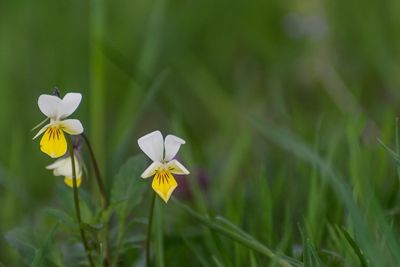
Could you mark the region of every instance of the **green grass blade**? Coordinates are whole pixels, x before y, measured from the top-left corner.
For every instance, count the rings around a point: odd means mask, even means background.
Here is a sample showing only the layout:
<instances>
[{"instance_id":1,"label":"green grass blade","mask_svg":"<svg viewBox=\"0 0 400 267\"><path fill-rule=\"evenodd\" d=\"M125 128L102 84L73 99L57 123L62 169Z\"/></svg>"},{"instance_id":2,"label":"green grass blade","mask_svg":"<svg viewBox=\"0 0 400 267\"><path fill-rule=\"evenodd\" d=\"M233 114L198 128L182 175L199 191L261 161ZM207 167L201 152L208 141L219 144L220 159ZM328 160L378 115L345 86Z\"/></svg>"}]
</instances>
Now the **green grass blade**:
<instances>
[{"instance_id":1,"label":"green grass blade","mask_svg":"<svg viewBox=\"0 0 400 267\"><path fill-rule=\"evenodd\" d=\"M206 226L215 231L231 239L236 242L237 242L250 249L258 252L274 260L276 260L279 265L283 267L288 267L293 266L285 260L274 253L271 250L254 239L249 239L246 234L244 237L240 232L234 231L214 222L208 218L197 213L185 205L174 198L174 203L178 206L184 210L193 217L198 220Z\"/></svg>"},{"instance_id":2,"label":"green grass blade","mask_svg":"<svg viewBox=\"0 0 400 267\"><path fill-rule=\"evenodd\" d=\"M329 163L323 159L299 139L295 137L288 132L275 126L273 123L253 118L248 118L249 123L265 137L277 144L290 153L309 163L318 167L324 175L322 177L326 178L336 192L343 205L347 208L349 214L357 228L358 235L360 239L360 244L370 260L373 266L379 266L386 265L393 260L400 264L400 256L393 252L400 247L394 239L387 243L393 253L391 258L385 257L380 254L380 250L373 235L365 221L362 212L355 202L351 191L348 186L338 174L337 174ZM371 206L370 210L377 213L376 218L378 218L382 228L389 227L386 222L375 199L372 197L369 202Z\"/></svg>"},{"instance_id":3,"label":"green grass blade","mask_svg":"<svg viewBox=\"0 0 400 267\"><path fill-rule=\"evenodd\" d=\"M345 238L348 242L359 259L362 267L368 267L367 261L364 255L364 254L360 248L357 244L357 243L351 236L347 230L342 226L338 226L337 228L339 229Z\"/></svg>"}]
</instances>

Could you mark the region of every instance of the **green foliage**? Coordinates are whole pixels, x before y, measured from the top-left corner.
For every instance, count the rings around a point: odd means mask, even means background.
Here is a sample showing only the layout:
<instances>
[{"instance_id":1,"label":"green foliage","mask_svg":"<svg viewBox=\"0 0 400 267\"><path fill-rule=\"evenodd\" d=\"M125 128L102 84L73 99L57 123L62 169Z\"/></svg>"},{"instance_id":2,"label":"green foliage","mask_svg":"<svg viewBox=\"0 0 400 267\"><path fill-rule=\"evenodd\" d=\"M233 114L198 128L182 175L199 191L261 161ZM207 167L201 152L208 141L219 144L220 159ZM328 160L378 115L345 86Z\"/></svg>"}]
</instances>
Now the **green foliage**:
<instances>
[{"instance_id":1,"label":"green foliage","mask_svg":"<svg viewBox=\"0 0 400 267\"><path fill-rule=\"evenodd\" d=\"M121 254L127 253L133 248L137 248L138 242L143 240L144 234L136 233L130 236L128 235L130 228L135 226L141 220L137 221L137 215L132 211L142 200L144 191L146 187L146 183L140 177L141 174L146 167L146 159L141 155L139 156L131 157L120 169L118 173L113 180L114 182L111 193L111 208L115 211L118 216L118 222L115 231L117 231L115 248L115 261L118 262L118 260L121 256ZM131 223L128 219L133 216L134 218Z\"/></svg>"},{"instance_id":2,"label":"green foliage","mask_svg":"<svg viewBox=\"0 0 400 267\"><path fill-rule=\"evenodd\" d=\"M44 239L36 232L31 229L25 228L19 228L9 231L5 236L6 239L13 248L19 253L26 264L35 267L47 267L63 266L61 256L53 239L58 226L56 223L50 230L49 232L44 235Z\"/></svg>"},{"instance_id":3,"label":"green foliage","mask_svg":"<svg viewBox=\"0 0 400 267\"><path fill-rule=\"evenodd\" d=\"M114 208L116 212L121 219L127 218L132 212L132 209L140 203L142 199L145 188L148 188L148 184L140 178L141 173L145 170L146 166L146 160L144 156L140 155L141 156L136 156L129 159L127 161L120 169L118 173L113 180L113 186L111 192L111 204Z\"/></svg>"},{"instance_id":4,"label":"green foliage","mask_svg":"<svg viewBox=\"0 0 400 267\"><path fill-rule=\"evenodd\" d=\"M77 227L77 224L75 219L65 212L61 210L53 208L47 208L43 210L45 211L43 212L51 216L56 220L69 227L74 228L72 227Z\"/></svg>"},{"instance_id":5,"label":"green foliage","mask_svg":"<svg viewBox=\"0 0 400 267\"><path fill-rule=\"evenodd\" d=\"M268 248L264 246L256 240L251 236L228 221L222 218L216 218L215 221L211 220L210 219L195 212L188 207L181 203L175 201L176 204L187 212L192 216L208 227L216 232L225 236L234 241L239 243L247 248L260 253L266 256L271 258L275 261L281 266L286 267L293 266L282 258L278 256ZM214 255L214 261L219 265L221 264L218 259Z\"/></svg>"},{"instance_id":6,"label":"green foliage","mask_svg":"<svg viewBox=\"0 0 400 267\"><path fill-rule=\"evenodd\" d=\"M36 242L33 240L32 233L25 229L18 228L10 231L5 236L6 239L13 248L17 250L24 260L26 264L29 264L34 260L37 249L35 245L32 243Z\"/></svg>"},{"instance_id":7,"label":"green foliage","mask_svg":"<svg viewBox=\"0 0 400 267\"><path fill-rule=\"evenodd\" d=\"M360 266L365 267L367 267L368 266L367 261L364 256L362 251L355 241L351 236L347 230L343 227L337 227L341 232L345 238L351 246L356 254L360 261Z\"/></svg>"},{"instance_id":8,"label":"green foliage","mask_svg":"<svg viewBox=\"0 0 400 267\"><path fill-rule=\"evenodd\" d=\"M155 129L183 137L187 142L180 151L179 158L192 173L186 177L177 177L179 186L174 193L175 200L167 204L157 201L153 233L152 252L154 266L181 266L188 263L192 266L278 266L284 262L294 266L349 267L353 266L400 267L400 193L400 150L398 116L400 91L400 2L396 0L378 1L344 0L310 1L292 0L175 1L157 0L150 1L108 0L82 1L0 1L0 262L0 266L88 266L80 235L81 227L89 240L89 249L99 267L105 255L105 237L110 236L110 246L115 266L143 266L151 187L151 178L146 180L139 178L149 162L144 155L138 156L137 138ZM30 129L44 119L37 106L37 97L43 93L50 93L55 85L63 92L75 91L83 93L83 102L73 117L81 120L94 149L110 200L109 208L102 210L93 169L88 168L79 191L83 224L78 224L71 189L44 167L53 162L41 153ZM86 165L90 167L88 150L82 143L81 152Z\"/></svg>"},{"instance_id":9,"label":"green foliage","mask_svg":"<svg viewBox=\"0 0 400 267\"><path fill-rule=\"evenodd\" d=\"M304 230L301 230L303 249L303 262L304 266L308 266L312 267L316 266L317 267L322 266L320 267L324 266L321 261L315 248L311 241L311 240L304 232Z\"/></svg>"}]
</instances>

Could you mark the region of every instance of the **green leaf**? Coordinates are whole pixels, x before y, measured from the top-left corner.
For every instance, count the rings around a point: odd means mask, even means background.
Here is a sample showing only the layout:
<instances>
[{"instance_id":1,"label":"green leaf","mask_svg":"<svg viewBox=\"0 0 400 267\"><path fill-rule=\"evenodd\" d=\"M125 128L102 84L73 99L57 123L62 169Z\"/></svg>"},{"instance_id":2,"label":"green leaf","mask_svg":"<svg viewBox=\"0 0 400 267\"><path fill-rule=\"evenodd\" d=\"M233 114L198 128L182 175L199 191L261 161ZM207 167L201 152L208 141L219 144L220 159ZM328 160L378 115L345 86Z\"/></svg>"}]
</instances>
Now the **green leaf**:
<instances>
[{"instance_id":1,"label":"green leaf","mask_svg":"<svg viewBox=\"0 0 400 267\"><path fill-rule=\"evenodd\" d=\"M141 173L145 170L147 164L144 156L140 155L129 158L125 164L121 167L117 175L115 176L111 194L111 203L125 201L119 205L115 206L116 213L122 218L126 218L133 208L141 202L144 190L145 190L146 186L149 186L148 182L140 177Z\"/></svg>"},{"instance_id":2,"label":"green leaf","mask_svg":"<svg viewBox=\"0 0 400 267\"><path fill-rule=\"evenodd\" d=\"M25 263L29 265L34 259L36 254L37 248L35 244L35 240L31 232L25 228L18 228L11 230L5 234L5 238L11 247L13 247L20 255Z\"/></svg>"},{"instance_id":3,"label":"green leaf","mask_svg":"<svg viewBox=\"0 0 400 267\"><path fill-rule=\"evenodd\" d=\"M387 149L387 151L396 162L398 164L400 164L400 158L398 154L387 146L383 141L378 138L377 141L378 139L378 141L382 146L386 151Z\"/></svg>"},{"instance_id":4,"label":"green leaf","mask_svg":"<svg viewBox=\"0 0 400 267\"><path fill-rule=\"evenodd\" d=\"M217 266L218 267L224 267L224 266L221 262L216 255L212 255L212 258Z\"/></svg>"},{"instance_id":5,"label":"green leaf","mask_svg":"<svg viewBox=\"0 0 400 267\"><path fill-rule=\"evenodd\" d=\"M254 254L251 250L249 255L250 259L250 267L255 267L259 266L257 264L257 262Z\"/></svg>"},{"instance_id":6,"label":"green leaf","mask_svg":"<svg viewBox=\"0 0 400 267\"><path fill-rule=\"evenodd\" d=\"M228 238L244 246L251 250L255 251L268 257L276 261L280 266L285 267L289 267L294 266L282 257L278 255L251 236L245 232L241 230L240 231L231 224L219 217L219 221L223 221L225 225L221 225L217 220L213 220L203 215L199 214L186 205L174 198L172 198L174 203L180 208L207 227Z\"/></svg>"},{"instance_id":7,"label":"green leaf","mask_svg":"<svg viewBox=\"0 0 400 267\"><path fill-rule=\"evenodd\" d=\"M114 209L119 218L116 246L114 254L116 258L115 262L118 261L119 255L125 251L123 247L124 240L126 239L126 230L128 226L126 222L127 217L131 213L133 208L141 202L145 188L149 185L148 181L143 180L140 176L147 166L146 160L143 155L140 155L129 158L125 164L120 169L117 175L115 176L113 186L111 192L111 206L114 205Z\"/></svg>"},{"instance_id":8,"label":"green leaf","mask_svg":"<svg viewBox=\"0 0 400 267\"><path fill-rule=\"evenodd\" d=\"M47 257L52 254L51 253L53 241L53 237L60 223L56 223L50 231L50 233L48 234L44 244L42 245L40 249L36 251L34 260L33 261L31 267L56 266L58 266L50 262L48 262Z\"/></svg>"},{"instance_id":9,"label":"green leaf","mask_svg":"<svg viewBox=\"0 0 400 267\"><path fill-rule=\"evenodd\" d=\"M85 231L94 236L97 236L102 229L104 229L104 225L103 224L99 224L93 225L86 223L82 222L81 224L84 231Z\"/></svg>"},{"instance_id":10,"label":"green leaf","mask_svg":"<svg viewBox=\"0 0 400 267\"><path fill-rule=\"evenodd\" d=\"M203 267L207 267L211 265L208 261L207 263L207 261L209 257L203 254L200 248L195 244L195 242L190 241L186 236L182 234L181 237L189 248L194 256L196 257L199 262Z\"/></svg>"},{"instance_id":11,"label":"green leaf","mask_svg":"<svg viewBox=\"0 0 400 267\"><path fill-rule=\"evenodd\" d=\"M269 140L300 159L318 168L324 174L320 176L331 186L340 201L346 209L350 219L357 226L354 230L359 239L358 243L369 260L372 266L389 266L391 262L400 267L400 254L395 252L400 250L400 245L390 221L384 216L384 210L381 206L378 199L372 194L368 198L368 214L374 214L377 223L382 231L377 234L375 230L371 230L370 226L366 221L362 210L354 198L351 186L348 185L347 181L333 166L331 162L312 149L300 138L293 134L288 130L277 126L271 121L254 117L247 117L249 124L268 140ZM377 236L385 235L384 241L387 254L383 258L380 252L382 248L380 242L377 242Z\"/></svg>"},{"instance_id":12,"label":"green leaf","mask_svg":"<svg viewBox=\"0 0 400 267\"><path fill-rule=\"evenodd\" d=\"M61 253L59 253L57 246L53 246L53 237L55 232L59 225L59 223L56 223L47 234L37 233L34 229L24 228L17 228L10 231L6 233L5 238L10 245L19 253L23 260L25 264L34 267L48 267L63 266Z\"/></svg>"},{"instance_id":13,"label":"green leaf","mask_svg":"<svg viewBox=\"0 0 400 267\"><path fill-rule=\"evenodd\" d=\"M75 219L65 212L61 210L53 208L46 208L45 210L44 208L44 213L49 215L52 217L53 217L66 226L73 228L79 227L78 226L78 225L75 220Z\"/></svg>"},{"instance_id":14,"label":"green leaf","mask_svg":"<svg viewBox=\"0 0 400 267\"><path fill-rule=\"evenodd\" d=\"M367 261L362 251L355 240L351 237L350 233L342 226L337 226L337 228L343 235L352 248L355 253L359 259L362 267L368 267Z\"/></svg>"},{"instance_id":15,"label":"green leaf","mask_svg":"<svg viewBox=\"0 0 400 267\"><path fill-rule=\"evenodd\" d=\"M143 247L143 244L146 240L146 235L140 234L136 234L131 236L130 237L125 239L123 243L120 245L119 252L123 254L133 249L139 249Z\"/></svg>"},{"instance_id":16,"label":"green leaf","mask_svg":"<svg viewBox=\"0 0 400 267\"><path fill-rule=\"evenodd\" d=\"M308 235L306 235L306 234L302 228L300 228L303 244L303 260L304 266L311 267L317 267L324 266L318 255L318 254L313 245Z\"/></svg>"}]
</instances>

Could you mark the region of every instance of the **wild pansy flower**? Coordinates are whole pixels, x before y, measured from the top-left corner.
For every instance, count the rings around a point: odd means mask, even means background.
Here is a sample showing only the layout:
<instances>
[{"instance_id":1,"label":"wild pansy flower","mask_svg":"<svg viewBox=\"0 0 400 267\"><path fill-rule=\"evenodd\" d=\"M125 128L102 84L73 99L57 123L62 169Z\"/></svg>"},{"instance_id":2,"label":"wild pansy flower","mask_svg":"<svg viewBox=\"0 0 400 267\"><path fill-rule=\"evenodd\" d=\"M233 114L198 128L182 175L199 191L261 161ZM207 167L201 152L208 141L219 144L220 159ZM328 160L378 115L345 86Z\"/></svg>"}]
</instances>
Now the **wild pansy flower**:
<instances>
[{"instance_id":1,"label":"wild pansy flower","mask_svg":"<svg viewBox=\"0 0 400 267\"><path fill-rule=\"evenodd\" d=\"M53 174L56 176L64 176L64 183L68 186L72 188L73 188L73 180L72 165L71 156L68 155L68 156L58 159L52 164L47 166L46 169L51 170L53 170ZM83 175L81 160L80 162L80 157L76 154L74 154L74 160L75 164L76 176L77 187L79 187L82 181L82 173Z\"/></svg>"},{"instance_id":2,"label":"wild pansy flower","mask_svg":"<svg viewBox=\"0 0 400 267\"><path fill-rule=\"evenodd\" d=\"M34 139L44 133L44 134L40 142L40 150L53 158L57 158L63 156L67 150L67 142L63 132L73 135L80 135L83 131L83 127L80 121L76 119L65 119L75 111L81 102L82 96L80 93L67 93L62 99L55 95L50 95L44 94L39 96L38 105L42 113L50 119L50 123L44 126L33 139Z\"/></svg>"},{"instance_id":3,"label":"wild pansy flower","mask_svg":"<svg viewBox=\"0 0 400 267\"><path fill-rule=\"evenodd\" d=\"M154 178L152 182L152 187L159 196L167 203L172 193L178 185L172 174L184 175L188 175L189 171L179 162L175 159L173 159L179 151L181 145L185 144L184 140L173 135L167 135L164 141L161 131L155 131L138 139L138 144L141 149L153 162L143 173L140 177L147 178L154 175Z\"/></svg>"}]
</instances>

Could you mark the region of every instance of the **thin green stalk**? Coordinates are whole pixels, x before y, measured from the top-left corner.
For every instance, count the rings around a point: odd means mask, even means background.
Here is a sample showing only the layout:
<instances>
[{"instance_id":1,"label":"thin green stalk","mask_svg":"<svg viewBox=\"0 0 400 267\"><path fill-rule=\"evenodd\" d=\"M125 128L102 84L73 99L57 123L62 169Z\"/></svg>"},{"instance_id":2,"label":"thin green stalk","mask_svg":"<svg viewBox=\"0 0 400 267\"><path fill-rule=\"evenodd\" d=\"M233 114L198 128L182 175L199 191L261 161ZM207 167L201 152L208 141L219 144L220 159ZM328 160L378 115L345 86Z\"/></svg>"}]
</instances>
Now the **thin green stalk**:
<instances>
[{"instance_id":1,"label":"thin green stalk","mask_svg":"<svg viewBox=\"0 0 400 267\"><path fill-rule=\"evenodd\" d=\"M95 172L95 176L96 180L101 196L103 209L106 209L109 205L109 201L108 197L103 181L100 171L99 166L95 157L93 149L89 140L87 136L83 133L81 135L83 138L88 148L92 164Z\"/></svg>"},{"instance_id":2,"label":"thin green stalk","mask_svg":"<svg viewBox=\"0 0 400 267\"><path fill-rule=\"evenodd\" d=\"M146 265L147 267L151 267L150 256L150 249L151 237L151 233L153 217L155 203L156 193L154 192L153 191L151 203L149 216L148 223L147 235L146 244Z\"/></svg>"},{"instance_id":3,"label":"thin green stalk","mask_svg":"<svg viewBox=\"0 0 400 267\"><path fill-rule=\"evenodd\" d=\"M155 239L156 243L155 244L154 249L156 261L156 266L159 267L165 267L164 246L163 225L164 209L163 209L165 205L159 201L156 201L155 206L155 214L156 212L155 223L156 228L155 234L156 232Z\"/></svg>"},{"instance_id":4,"label":"thin green stalk","mask_svg":"<svg viewBox=\"0 0 400 267\"><path fill-rule=\"evenodd\" d=\"M290 263L284 259L278 256L268 248L256 240L246 234L241 233L237 231L233 231L226 228L212 221L208 218L197 213L191 209L174 198L173 199L174 203L196 219L211 229L233 240L234 241L239 243L250 249L258 252L274 260L278 264L283 267L293 267Z\"/></svg>"},{"instance_id":5,"label":"thin green stalk","mask_svg":"<svg viewBox=\"0 0 400 267\"><path fill-rule=\"evenodd\" d=\"M76 171L74 153L74 149L72 143L71 137L69 135L69 150L71 159L72 167L72 172L73 190L73 194L76 213L79 226L80 233L84 247L90 266L93 267L95 266L89 250L89 246L86 237L85 233L82 226L82 222L79 203L79 199L78 188L76 178Z\"/></svg>"},{"instance_id":6,"label":"thin green stalk","mask_svg":"<svg viewBox=\"0 0 400 267\"><path fill-rule=\"evenodd\" d=\"M81 135L83 138L88 148L92 164L95 172L95 176L98 187L100 192L101 198L102 207L103 211L107 210L107 209L109 205L109 199L106 191L98 164L92 147L90 142L87 136L83 133ZM105 228L105 258L103 264L106 267L111 266L112 260L112 256L110 246L109 237L109 233L108 229L109 227L109 223L107 220Z\"/></svg>"}]
</instances>

